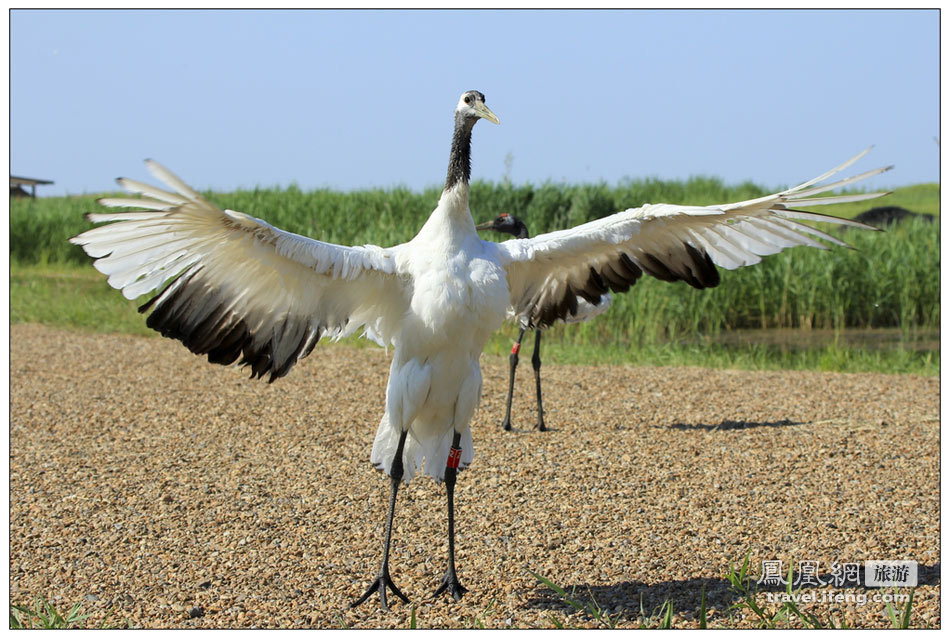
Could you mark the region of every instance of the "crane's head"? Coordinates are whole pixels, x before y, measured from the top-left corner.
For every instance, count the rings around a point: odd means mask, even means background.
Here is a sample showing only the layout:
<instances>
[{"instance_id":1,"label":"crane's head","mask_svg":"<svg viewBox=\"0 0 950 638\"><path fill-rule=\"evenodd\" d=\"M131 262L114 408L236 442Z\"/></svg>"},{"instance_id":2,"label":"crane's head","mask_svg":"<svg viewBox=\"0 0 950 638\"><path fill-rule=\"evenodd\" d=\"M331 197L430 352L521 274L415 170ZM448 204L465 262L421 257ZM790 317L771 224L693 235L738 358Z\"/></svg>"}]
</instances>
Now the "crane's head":
<instances>
[{"instance_id":1,"label":"crane's head","mask_svg":"<svg viewBox=\"0 0 950 638\"><path fill-rule=\"evenodd\" d=\"M506 213L502 213L493 220L476 226L476 230L492 230L512 235L518 238L525 238L529 237L527 228L523 221L513 215Z\"/></svg>"},{"instance_id":2,"label":"crane's head","mask_svg":"<svg viewBox=\"0 0 950 638\"><path fill-rule=\"evenodd\" d=\"M471 119L473 123L479 118L484 118L496 124L501 124L498 118L485 104L485 97L480 91L471 90L462 94L456 108L456 112L457 116L461 116L465 119Z\"/></svg>"}]
</instances>

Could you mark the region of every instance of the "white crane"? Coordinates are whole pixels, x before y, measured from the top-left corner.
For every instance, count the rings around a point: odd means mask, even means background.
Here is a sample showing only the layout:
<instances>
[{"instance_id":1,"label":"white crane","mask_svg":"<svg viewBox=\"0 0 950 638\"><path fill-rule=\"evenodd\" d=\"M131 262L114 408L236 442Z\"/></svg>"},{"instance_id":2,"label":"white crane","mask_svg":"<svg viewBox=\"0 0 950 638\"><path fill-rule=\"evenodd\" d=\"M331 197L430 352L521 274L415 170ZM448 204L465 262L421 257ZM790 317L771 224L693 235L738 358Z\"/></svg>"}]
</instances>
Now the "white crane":
<instances>
[{"instance_id":1,"label":"white crane","mask_svg":"<svg viewBox=\"0 0 950 638\"><path fill-rule=\"evenodd\" d=\"M519 322L519 332L509 355L509 383L505 414L501 426L506 431L511 431L511 409L516 369L519 361L519 353L524 334L530 326L529 317L520 317ZM511 235L519 239L527 239L530 235L526 224L517 216L506 213L502 213L493 220L476 226L476 230L491 230ZM587 321L604 313L611 305L612 297L609 293L602 296L597 304L592 304L581 298L577 299L578 309L576 314L560 318L566 323L578 323ZM542 398L540 370L541 366L540 349L542 328L535 328L535 341L532 362L535 378L538 421L537 426L539 431L546 431Z\"/></svg>"},{"instance_id":2,"label":"white crane","mask_svg":"<svg viewBox=\"0 0 950 638\"><path fill-rule=\"evenodd\" d=\"M885 167L822 186L813 186L856 161L867 152L804 184L767 197L719 206L644 205L566 230L497 244L479 239L468 207L471 130L480 117L498 123L479 91L467 91L457 103L447 179L437 206L413 240L391 248L334 245L287 233L247 214L219 209L157 163L148 160L148 169L174 192L124 178L118 183L141 198L104 198L102 205L138 208L133 212L86 215L92 222L114 222L71 238L95 259L94 265L130 300L170 283L139 309L149 313L147 325L216 363L250 365L253 377L279 378L311 351L321 336L339 337L363 328L368 335L394 348L384 410L372 449L371 462L392 480L380 573L353 607L377 592L385 609L387 588L407 602L390 577L389 552L397 489L424 465L424 472L446 483L448 507L448 566L436 595L446 591L458 600L466 590L459 582L454 560L454 488L457 473L474 459L470 422L479 399L482 379L478 359L485 342L507 316L526 317L530 326L543 327L576 312L578 296L594 304L609 290L622 293L644 273L668 281L682 280L699 289L719 284L717 265L730 269L759 262L761 257L794 246L825 247L813 237L843 246L841 241L796 220L830 221L869 229L860 223L799 211L795 207L870 199L880 193L804 199L884 171Z\"/></svg>"}]
</instances>

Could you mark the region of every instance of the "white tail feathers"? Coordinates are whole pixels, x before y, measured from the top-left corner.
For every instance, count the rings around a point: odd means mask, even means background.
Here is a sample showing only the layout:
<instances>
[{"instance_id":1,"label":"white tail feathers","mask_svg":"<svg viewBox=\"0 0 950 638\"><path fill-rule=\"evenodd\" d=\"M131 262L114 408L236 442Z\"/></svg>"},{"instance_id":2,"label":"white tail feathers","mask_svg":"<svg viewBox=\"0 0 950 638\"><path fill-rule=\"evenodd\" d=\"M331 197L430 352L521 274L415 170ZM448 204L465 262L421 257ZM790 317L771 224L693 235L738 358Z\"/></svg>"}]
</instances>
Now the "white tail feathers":
<instances>
[{"instance_id":1,"label":"white tail feathers","mask_svg":"<svg viewBox=\"0 0 950 638\"><path fill-rule=\"evenodd\" d=\"M454 429L450 428L440 437L429 436L422 439L416 437L411 426L405 442L403 453L403 481L408 482L421 470L438 481L444 480L445 470L453 435ZM391 476L392 464L395 457L401 432L399 428L391 425L388 412L383 415L376 434L370 460L376 468ZM470 428L466 427L460 441L462 452L459 469L467 467L473 460L473 441ZM431 432L433 428L421 426L423 430Z\"/></svg>"}]
</instances>

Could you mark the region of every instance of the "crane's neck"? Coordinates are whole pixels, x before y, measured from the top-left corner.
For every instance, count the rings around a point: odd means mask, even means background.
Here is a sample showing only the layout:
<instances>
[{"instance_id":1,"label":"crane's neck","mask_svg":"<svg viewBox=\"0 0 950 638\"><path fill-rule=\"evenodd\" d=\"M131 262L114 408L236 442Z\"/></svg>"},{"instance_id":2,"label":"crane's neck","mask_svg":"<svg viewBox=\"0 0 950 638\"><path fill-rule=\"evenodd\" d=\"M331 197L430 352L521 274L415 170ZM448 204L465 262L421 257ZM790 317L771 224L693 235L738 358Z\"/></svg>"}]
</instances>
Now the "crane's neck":
<instances>
[{"instance_id":1,"label":"crane's neck","mask_svg":"<svg viewBox=\"0 0 950 638\"><path fill-rule=\"evenodd\" d=\"M431 232L443 235L446 240L453 241L450 237L458 232L464 235L475 235L474 223L471 218L468 201L469 191L471 144L471 133L477 118L466 117L456 112L454 130L450 154L446 183L437 207L419 234Z\"/></svg>"},{"instance_id":2,"label":"crane's neck","mask_svg":"<svg viewBox=\"0 0 950 638\"><path fill-rule=\"evenodd\" d=\"M459 185L464 185L466 192L470 178L471 166L471 137L473 128L477 118L463 116L460 112L455 114L455 126L450 154L448 170L445 187L446 192Z\"/></svg>"}]
</instances>

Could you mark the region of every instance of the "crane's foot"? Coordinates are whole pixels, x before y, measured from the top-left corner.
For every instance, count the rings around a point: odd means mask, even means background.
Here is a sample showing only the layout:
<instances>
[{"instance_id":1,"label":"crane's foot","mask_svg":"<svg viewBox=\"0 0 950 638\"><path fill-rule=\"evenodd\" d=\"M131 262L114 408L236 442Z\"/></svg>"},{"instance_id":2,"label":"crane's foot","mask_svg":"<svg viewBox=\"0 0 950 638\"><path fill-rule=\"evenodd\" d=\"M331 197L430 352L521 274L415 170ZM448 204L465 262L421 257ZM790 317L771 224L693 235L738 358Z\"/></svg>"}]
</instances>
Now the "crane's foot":
<instances>
[{"instance_id":1,"label":"crane's foot","mask_svg":"<svg viewBox=\"0 0 950 638\"><path fill-rule=\"evenodd\" d=\"M502 423L502 429L506 431L510 431L512 430L512 426L510 420L511 419L505 419Z\"/></svg>"},{"instance_id":2,"label":"crane's foot","mask_svg":"<svg viewBox=\"0 0 950 638\"><path fill-rule=\"evenodd\" d=\"M461 600L462 595L468 591L465 587L461 585L454 570L450 569L445 574L439 587L433 595L434 599L446 591L457 601Z\"/></svg>"},{"instance_id":3,"label":"crane's foot","mask_svg":"<svg viewBox=\"0 0 950 638\"><path fill-rule=\"evenodd\" d=\"M357 600L350 605L351 609L357 607L370 597L373 593L378 591L380 599L381 608L386 611L390 610L387 604L387 588L405 603L408 604L409 600L397 587L392 580L387 570L383 570L380 574L371 584L363 595Z\"/></svg>"},{"instance_id":4,"label":"crane's foot","mask_svg":"<svg viewBox=\"0 0 950 638\"><path fill-rule=\"evenodd\" d=\"M542 432L547 431L546 425L545 424L543 420L539 420L539 421L537 425L537 429Z\"/></svg>"}]
</instances>

